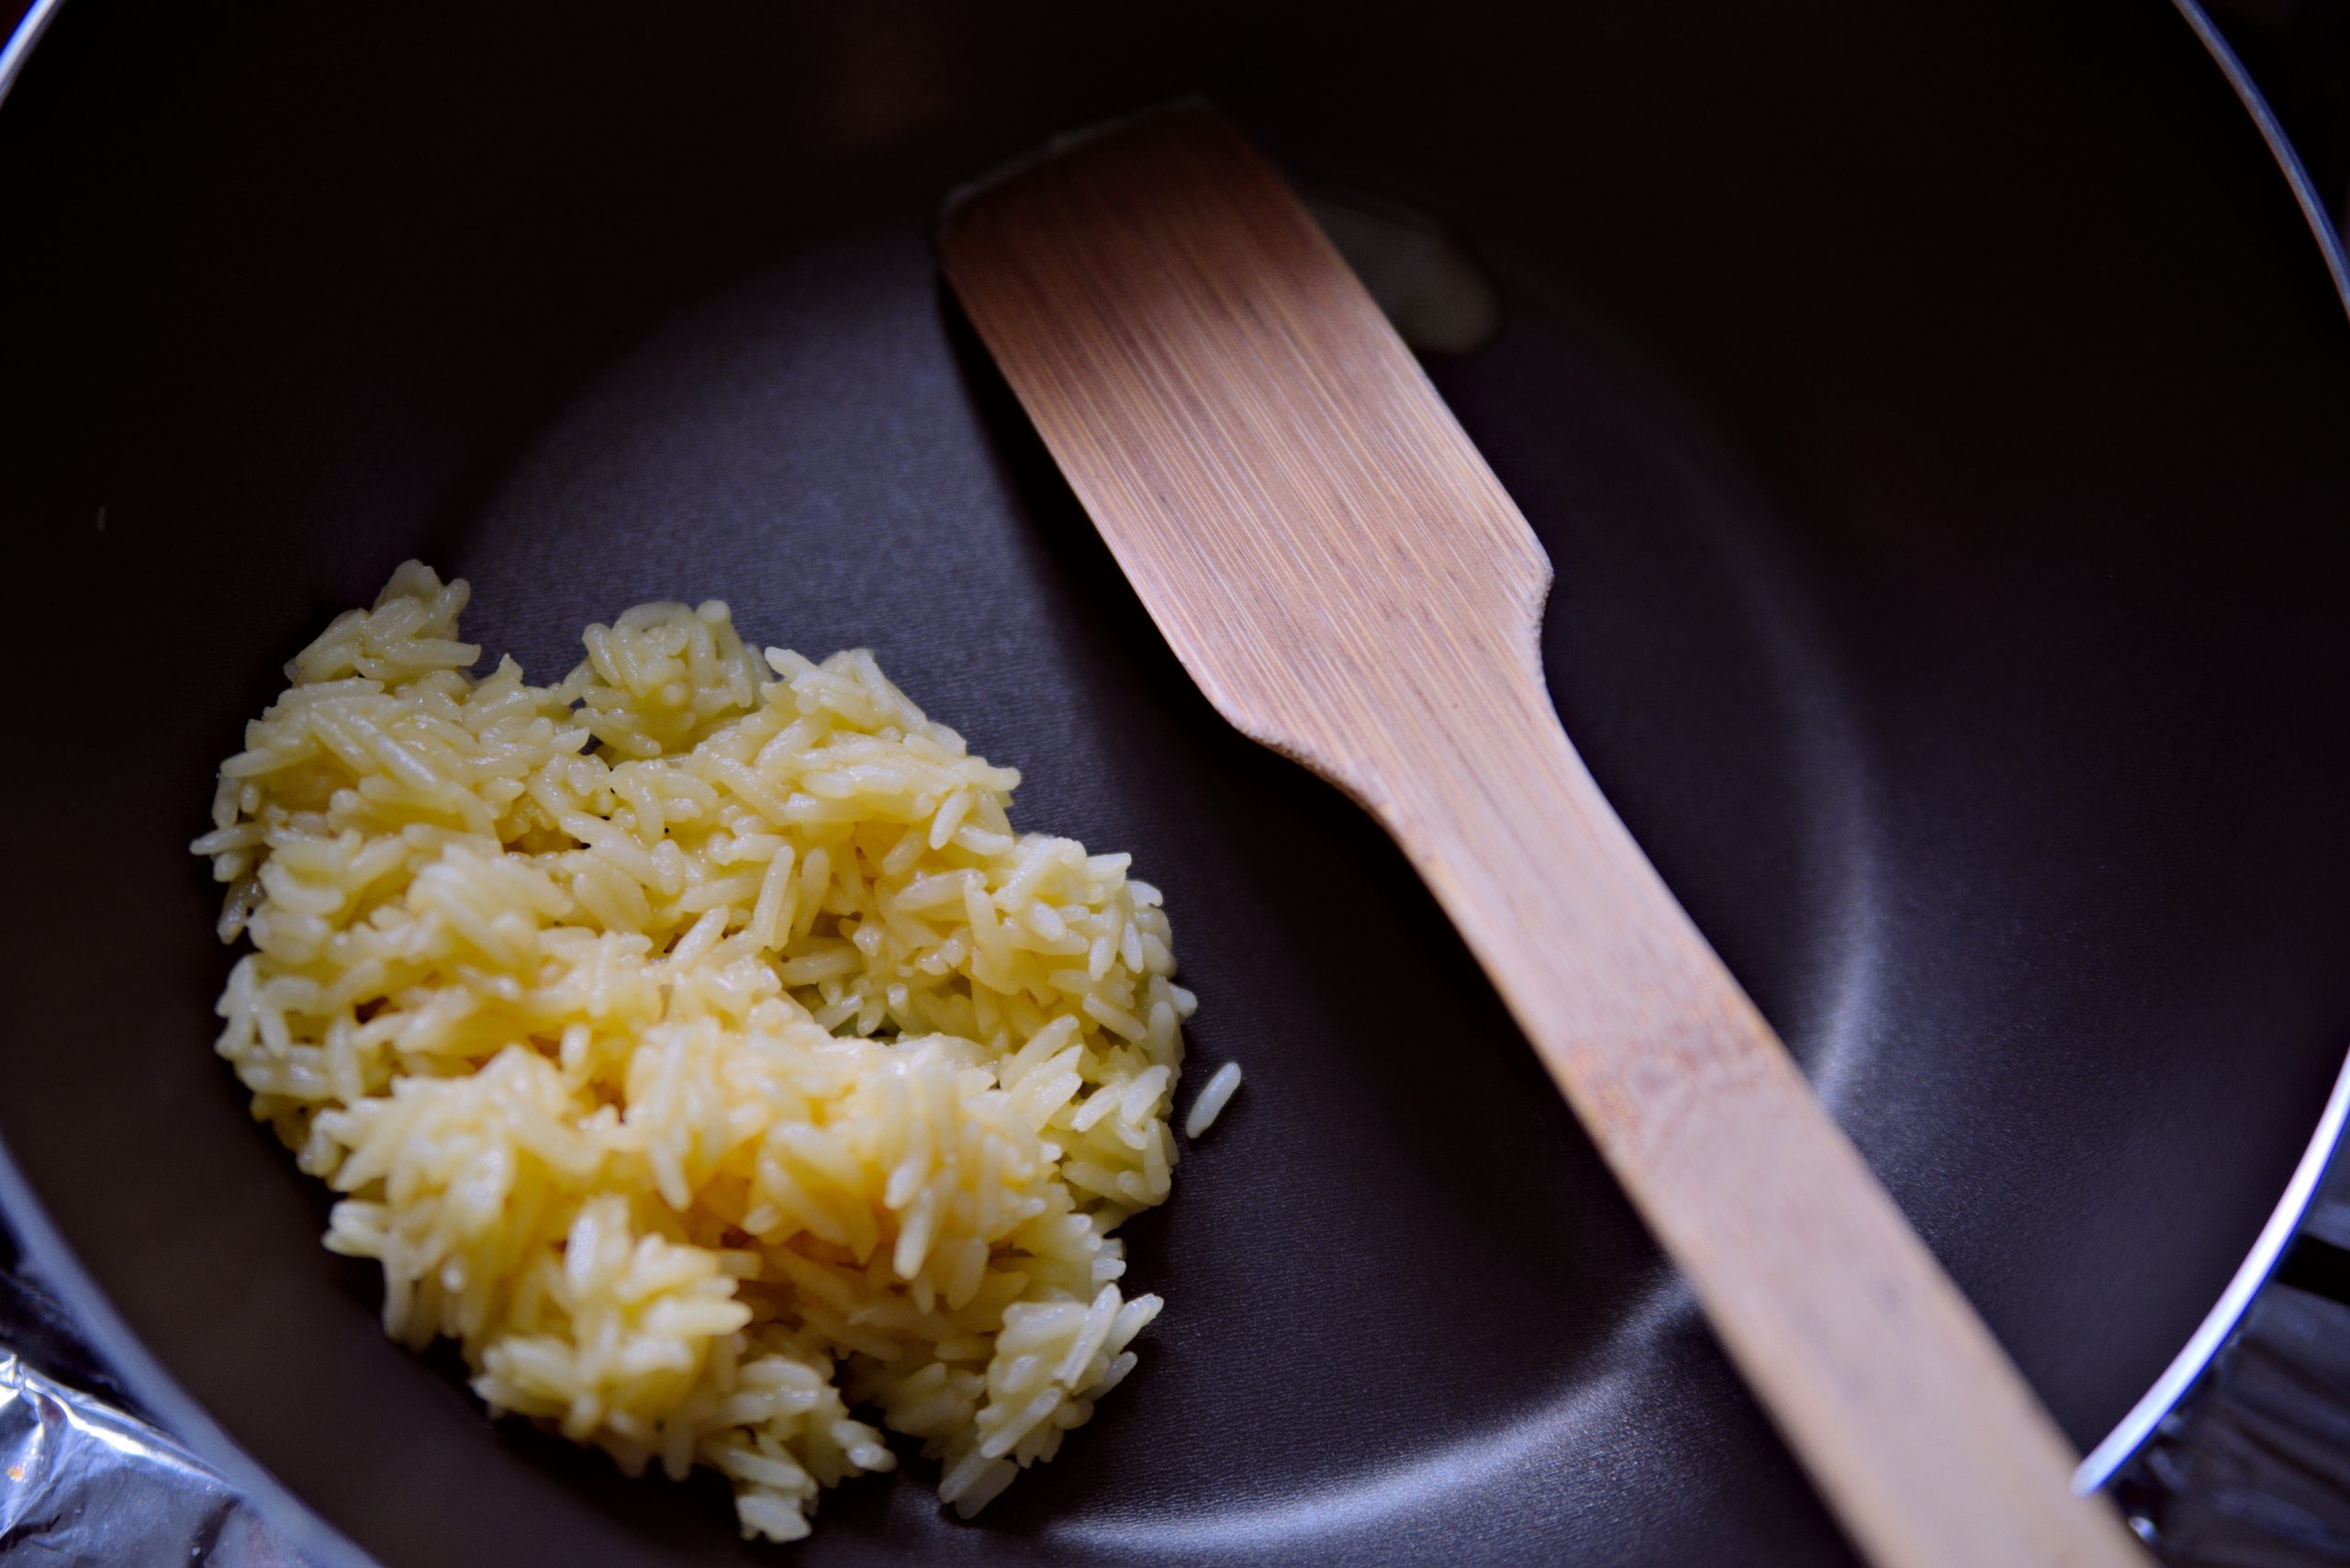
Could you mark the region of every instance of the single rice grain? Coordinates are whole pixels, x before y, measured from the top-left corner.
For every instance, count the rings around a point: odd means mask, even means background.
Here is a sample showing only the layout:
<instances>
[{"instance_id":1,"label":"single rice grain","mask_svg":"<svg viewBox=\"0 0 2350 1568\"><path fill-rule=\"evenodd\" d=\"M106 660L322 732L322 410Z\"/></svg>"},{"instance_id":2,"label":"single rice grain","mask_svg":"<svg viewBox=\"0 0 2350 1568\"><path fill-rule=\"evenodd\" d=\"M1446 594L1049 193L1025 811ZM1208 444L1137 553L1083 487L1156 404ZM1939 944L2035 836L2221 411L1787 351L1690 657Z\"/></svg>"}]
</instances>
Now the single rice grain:
<instances>
[{"instance_id":1,"label":"single rice grain","mask_svg":"<svg viewBox=\"0 0 2350 1568\"><path fill-rule=\"evenodd\" d=\"M1225 1107L1242 1081L1242 1070L1238 1063L1228 1061L1218 1068L1197 1095L1186 1118L1184 1131L1187 1138L1197 1138L1210 1127Z\"/></svg>"}]
</instances>

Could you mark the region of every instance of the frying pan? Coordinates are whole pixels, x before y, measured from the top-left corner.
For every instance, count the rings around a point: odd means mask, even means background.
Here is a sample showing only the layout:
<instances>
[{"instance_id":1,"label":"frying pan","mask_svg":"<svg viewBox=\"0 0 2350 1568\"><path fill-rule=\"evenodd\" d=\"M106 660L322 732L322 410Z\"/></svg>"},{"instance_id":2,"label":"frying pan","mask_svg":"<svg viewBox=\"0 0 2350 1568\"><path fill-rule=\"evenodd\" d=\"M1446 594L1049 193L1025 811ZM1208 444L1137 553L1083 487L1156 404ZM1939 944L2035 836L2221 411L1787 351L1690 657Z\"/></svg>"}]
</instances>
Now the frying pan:
<instances>
[{"instance_id":1,"label":"frying pan","mask_svg":"<svg viewBox=\"0 0 2350 1568\"><path fill-rule=\"evenodd\" d=\"M2270 154L2179 16L2146 0L1954 6L1670 0L1554 12L1482 2L890 5L435 3L369 8L71 0L0 112L0 409L13 577L13 870L0 1132L16 1166L6 1200L144 1402L298 1521L324 1562L1837 1563L1847 1552L1401 856L1329 790L1224 729L1180 675L934 282L926 238L946 189L1054 130L1185 90L1211 94L1314 186L1372 193L1449 224L1500 294L1499 336L1428 367L1558 563L1544 645L1558 708L1621 814L2076 1444L2103 1436L2185 1342L2247 1250L2311 1134L2350 1033L2350 330ZM843 1487L794 1553L739 1543L716 1483L621 1484L605 1461L480 1413L453 1368L383 1339L371 1274L319 1249L324 1208L210 1055L214 891L192 857L216 767L304 639L412 554L476 584L468 632L545 679L569 667L579 626L642 599L725 597L749 635L817 654L863 644L932 712L1024 773L1020 821L1122 849L1165 889L1198 1014L1194 1059L1245 1061L1248 1087L1182 1168L1176 1202L1130 1226L1135 1281L1169 1297L1138 1372L1070 1447L968 1528L944 1518L913 1473Z\"/></svg>"}]
</instances>

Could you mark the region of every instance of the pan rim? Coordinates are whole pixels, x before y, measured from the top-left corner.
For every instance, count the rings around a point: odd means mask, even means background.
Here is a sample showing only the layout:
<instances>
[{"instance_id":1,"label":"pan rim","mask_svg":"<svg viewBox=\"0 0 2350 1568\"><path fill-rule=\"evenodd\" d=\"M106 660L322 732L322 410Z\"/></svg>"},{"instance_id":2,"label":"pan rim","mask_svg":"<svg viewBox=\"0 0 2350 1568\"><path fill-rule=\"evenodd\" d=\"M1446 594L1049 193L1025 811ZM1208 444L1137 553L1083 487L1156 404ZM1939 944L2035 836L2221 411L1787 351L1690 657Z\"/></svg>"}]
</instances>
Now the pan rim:
<instances>
[{"instance_id":1,"label":"pan rim","mask_svg":"<svg viewBox=\"0 0 2350 1568\"><path fill-rule=\"evenodd\" d=\"M63 0L34 0L0 50L0 104L4 106L10 90Z\"/></svg>"},{"instance_id":2,"label":"pan rim","mask_svg":"<svg viewBox=\"0 0 2350 1568\"><path fill-rule=\"evenodd\" d=\"M2109 1484L2152 1439L2167 1417L2198 1390L2284 1258L2343 1139L2350 1110L2350 1056L2346 1056L2314 1131L2270 1217L2206 1316L2143 1395L2086 1456L2073 1476L2076 1494L2087 1495ZM2350 319L2350 256L2302 161L2259 88L2199 0L2173 0L2174 7L2189 27L2255 126L2285 179L2323 259L2346 316Z\"/></svg>"}]
</instances>

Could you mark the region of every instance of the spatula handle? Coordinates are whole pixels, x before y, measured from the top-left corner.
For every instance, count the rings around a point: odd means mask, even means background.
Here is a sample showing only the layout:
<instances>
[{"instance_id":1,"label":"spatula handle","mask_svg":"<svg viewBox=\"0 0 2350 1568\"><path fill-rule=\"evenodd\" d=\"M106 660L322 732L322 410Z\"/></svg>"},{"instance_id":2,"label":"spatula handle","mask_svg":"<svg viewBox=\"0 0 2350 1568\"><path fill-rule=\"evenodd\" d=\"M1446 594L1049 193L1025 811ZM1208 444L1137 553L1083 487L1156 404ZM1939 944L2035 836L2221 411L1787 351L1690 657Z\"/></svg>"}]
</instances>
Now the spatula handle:
<instances>
[{"instance_id":1,"label":"spatula handle","mask_svg":"<svg viewBox=\"0 0 2350 1568\"><path fill-rule=\"evenodd\" d=\"M1369 297L1272 167L1212 110L1193 104L1100 129L968 196L948 218L941 255L958 296L1150 613L1213 702L1241 729L1342 784L1380 815L1434 887L1639 1207L1694 1284L1730 1352L1862 1548L1883 1568L2120 1568L2146 1561L2104 1504L2070 1495L2066 1446L2024 1383L1803 1081L1783 1047L1650 868L1583 769L1550 710L1534 652L1550 566L1534 534Z\"/></svg>"},{"instance_id":2,"label":"spatula handle","mask_svg":"<svg viewBox=\"0 0 2350 1568\"><path fill-rule=\"evenodd\" d=\"M1464 665L1459 686L1428 670L1436 694L1356 782L1435 890L1647 1221L1691 1281L1728 1350L1868 1557L1885 1568L2024 1568L2028 1565L2147 1565L2148 1560L2103 1500L2072 1495L2068 1446L1992 1338L1806 1083L1787 1052L1640 853L1576 756L1533 671L1505 674Z\"/></svg>"}]
</instances>

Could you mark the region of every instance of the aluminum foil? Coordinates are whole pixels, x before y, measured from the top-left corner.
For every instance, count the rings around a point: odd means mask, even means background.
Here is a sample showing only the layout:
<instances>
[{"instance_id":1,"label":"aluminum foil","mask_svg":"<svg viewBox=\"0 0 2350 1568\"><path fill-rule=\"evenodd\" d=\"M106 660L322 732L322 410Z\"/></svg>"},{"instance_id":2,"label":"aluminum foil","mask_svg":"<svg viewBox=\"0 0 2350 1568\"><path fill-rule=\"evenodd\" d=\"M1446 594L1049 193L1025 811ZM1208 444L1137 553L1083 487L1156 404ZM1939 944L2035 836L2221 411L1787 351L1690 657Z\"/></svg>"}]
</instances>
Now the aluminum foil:
<instances>
[{"instance_id":1,"label":"aluminum foil","mask_svg":"<svg viewBox=\"0 0 2350 1568\"><path fill-rule=\"evenodd\" d=\"M53 1381L0 1345L0 1562L10 1568L143 1568L151 1564L205 1564L211 1568L304 1568L307 1560L274 1538L266 1523L241 1494L180 1445L142 1421L87 1394Z\"/></svg>"}]
</instances>

